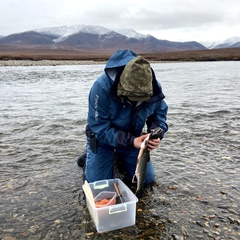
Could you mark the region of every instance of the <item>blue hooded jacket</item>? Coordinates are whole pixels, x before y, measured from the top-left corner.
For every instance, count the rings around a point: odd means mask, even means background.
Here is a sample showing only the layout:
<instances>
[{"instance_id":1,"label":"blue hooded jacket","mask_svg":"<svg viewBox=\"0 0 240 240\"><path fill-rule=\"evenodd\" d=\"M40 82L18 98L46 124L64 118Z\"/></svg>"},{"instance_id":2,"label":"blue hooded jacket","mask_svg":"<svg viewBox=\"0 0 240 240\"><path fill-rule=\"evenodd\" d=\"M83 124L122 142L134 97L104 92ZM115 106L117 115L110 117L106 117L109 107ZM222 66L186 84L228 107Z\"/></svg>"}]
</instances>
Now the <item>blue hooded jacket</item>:
<instances>
[{"instance_id":1,"label":"blue hooded jacket","mask_svg":"<svg viewBox=\"0 0 240 240\"><path fill-rule=\"evenodd\" d=\"M89 94L89 100L88 121L87 132L90 131L94 134L97 139L101 144L114 147L126 147L133 146L133 142L134 138L140 136L146 123L148 132L152 129L158 127L162 128L163 132L161 138L163 138L164 133L168 130L168 126L166 122L166 117L168 108L165 102L160 83L156 79L154 72L152 69L153 81L153 94L149 100L137 103L136 107L132 105L130 101L121 98L117 96L117 87L121 73L127 63L137 56L137 54L129 50L119 50L112 55L106 64L104 72L94 83Z\"/></svg>"}]
</instances>

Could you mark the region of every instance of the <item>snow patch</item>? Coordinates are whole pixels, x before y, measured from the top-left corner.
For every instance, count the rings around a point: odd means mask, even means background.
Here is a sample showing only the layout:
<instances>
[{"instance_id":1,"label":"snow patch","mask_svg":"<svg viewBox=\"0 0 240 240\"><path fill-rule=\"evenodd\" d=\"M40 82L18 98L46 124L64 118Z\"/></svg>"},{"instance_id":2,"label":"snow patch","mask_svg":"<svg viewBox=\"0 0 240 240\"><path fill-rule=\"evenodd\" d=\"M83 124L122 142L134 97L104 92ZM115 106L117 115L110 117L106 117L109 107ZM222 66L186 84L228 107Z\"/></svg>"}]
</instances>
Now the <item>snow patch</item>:
<instances>
[{"instance_id":1,"label":"snow patch","mask_svg":"<svg viewBox=\"0 0 240 240\"><path fill-rule=\"evenodd\" d=\"M215 41L201 41L200 43L204 46L210 49L217 48L219 47L217 46L221 46L225 45L229 47L234 44L238 42L240 42L240 37L238 36L233 36L235 37L231 37L225 40Z\"/></svg>"},{"instance_id":2,"label":"snow patch","mask_svg":"<svg viewBox=\"0 0 240 240\"><path fill-rule=\"evenodd\" d=\"M88 25L65 25L63 26L39 29L33 30L40 33L45 34L56 36L55 42L60 42L64 40L71 35L81 32L93 34L98 34L100 35L108 33L112 31L108 29L100 26Z\"/></svg>"},{"instance_id":3,"label":"snow patch","mask_svg":"<svg viewBox=\"0 0 240 240\"><path fill-rule=\"evenodd\" d=\"M139 33L132 29L124 28L120 28L118 29L113 29L113 31L114 31L129 38L141 39L147 37L144 35Z\"/></svg>"}]
</instances>

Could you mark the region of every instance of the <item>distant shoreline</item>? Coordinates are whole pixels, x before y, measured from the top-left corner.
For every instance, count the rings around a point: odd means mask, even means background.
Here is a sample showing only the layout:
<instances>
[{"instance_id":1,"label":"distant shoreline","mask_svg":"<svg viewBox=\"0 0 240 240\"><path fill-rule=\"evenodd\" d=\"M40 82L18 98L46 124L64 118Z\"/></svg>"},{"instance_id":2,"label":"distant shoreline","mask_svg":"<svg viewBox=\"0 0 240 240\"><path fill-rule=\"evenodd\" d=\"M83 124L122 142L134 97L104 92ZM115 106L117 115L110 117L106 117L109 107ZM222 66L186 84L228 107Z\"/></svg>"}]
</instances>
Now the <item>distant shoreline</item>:
<instances>
[{"instance_id":1,"label":"distant shoreline","mask_svg":"<svg viewBox=\"0 0 240 240\"><path fill-rule=\"evenodd\" d=\"M103 64L106 62L104 61L98 61L84 60L78 61L80 60L37 60L39 61L33 60L0 60L0 67L9 66L51 66L70 65L88 65Z\"/></svg>"},{"instance_id":2,"label":"distant shoreline","mask_svg":"<svg viewBox=\"0 0 240 240\"><path fill-rule=\"evenodd\" d=\"M0 46L0 66L50 66L65 65L104 64L109 58L113 53L112 51L93 51L73 50L53 49L21 48L17 48L13 49L5 46ZM151 62L186 62L209 61L240 61L240 48L228 48L224 49L199 50L183 51L166 52L152 53L138 53Z\"/></svg>"}]
</instances>

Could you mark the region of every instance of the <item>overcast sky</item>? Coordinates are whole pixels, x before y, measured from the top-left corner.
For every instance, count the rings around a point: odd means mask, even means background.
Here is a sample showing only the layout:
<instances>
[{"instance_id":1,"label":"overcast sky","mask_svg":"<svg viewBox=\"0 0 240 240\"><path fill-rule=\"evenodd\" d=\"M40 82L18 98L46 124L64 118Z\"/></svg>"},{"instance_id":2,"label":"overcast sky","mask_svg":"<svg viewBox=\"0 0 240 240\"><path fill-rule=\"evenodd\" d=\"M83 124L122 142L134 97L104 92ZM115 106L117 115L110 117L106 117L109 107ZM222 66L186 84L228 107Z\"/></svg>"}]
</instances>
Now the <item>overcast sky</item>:
<instances>
[{"instance_id":1,"label":"overcast sky","mask_svg":"<svg viewBox=\"0 0 240 240\"><path fill-rule=\"evenodd\" d=\"M145 34L150 34L160 39L165 39L173 41L181 41L224 40L233 36L240 36L240 0L0 0L0 35L6 35L40 28L51 27L66 25L99 25L108 28L131 28L140 33Z\"/></svg>"}]
</instances>

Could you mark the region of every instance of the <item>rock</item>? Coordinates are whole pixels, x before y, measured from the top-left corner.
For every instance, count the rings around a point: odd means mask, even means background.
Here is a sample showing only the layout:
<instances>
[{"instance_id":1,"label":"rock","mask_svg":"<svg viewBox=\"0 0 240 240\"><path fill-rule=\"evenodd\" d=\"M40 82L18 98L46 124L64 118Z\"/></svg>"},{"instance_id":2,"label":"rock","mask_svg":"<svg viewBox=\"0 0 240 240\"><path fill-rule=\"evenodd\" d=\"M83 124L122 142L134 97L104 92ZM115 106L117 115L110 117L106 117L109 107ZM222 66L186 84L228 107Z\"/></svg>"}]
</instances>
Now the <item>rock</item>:
<instances>
[{"instance_id":1,"label":"rock","mask_svg":"<svg viewBox=\"0 0 240 240\"><path fill-rule=\"evenodd\" d=\"M224 209L228 209L230 207L226 205L218 205L218 208Z\"/></svg>"},{"instance_id":2,"label":"rock","mask_svg":"<svg viewBox=\"0 0 240 240\"><path fill-rule=\"evenodd\" d=\"M204 223L203 223L199 221L197 221L196 224L202 227L204 227Z\"/></svg>"}]
</instances>

